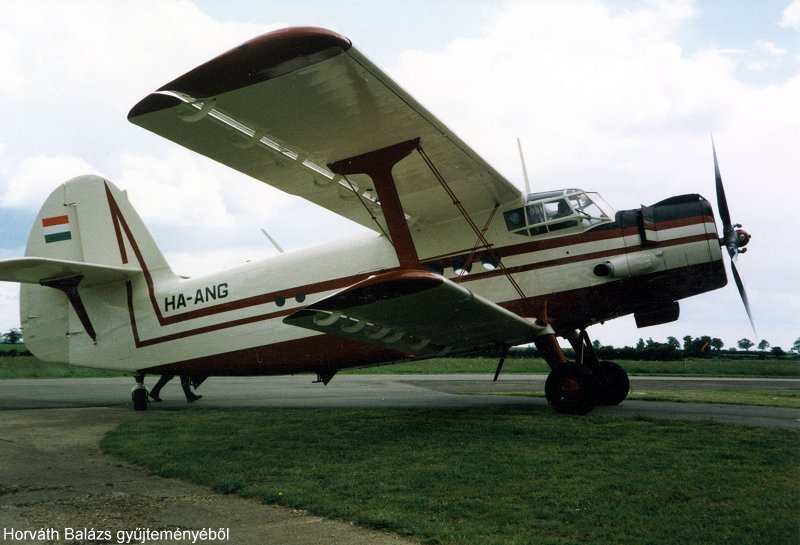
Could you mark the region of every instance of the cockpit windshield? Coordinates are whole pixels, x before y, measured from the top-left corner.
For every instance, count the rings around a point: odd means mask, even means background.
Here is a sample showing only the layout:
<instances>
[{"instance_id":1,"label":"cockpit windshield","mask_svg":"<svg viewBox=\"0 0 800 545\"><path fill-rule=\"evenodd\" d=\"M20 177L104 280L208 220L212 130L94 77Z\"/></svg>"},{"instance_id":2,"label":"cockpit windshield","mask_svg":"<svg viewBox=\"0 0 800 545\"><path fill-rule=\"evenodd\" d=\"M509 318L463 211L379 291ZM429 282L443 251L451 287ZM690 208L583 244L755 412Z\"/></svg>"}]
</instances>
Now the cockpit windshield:
<instances>
[{"instance_id":1,"label":"cockpit windshield","mask_svg":"<svg viewBox=\"0 0 800 545\"><path fill-rule=\"evenodd\" d=\"M599 224L613 221L614 211L595 193L583 191L579 189L569 189L557 191L530 194L524 207L513 209L503 213L508 231L527 236L537 236L551 234L563 234L585 231Z\"/></svg>"}]
</instances>

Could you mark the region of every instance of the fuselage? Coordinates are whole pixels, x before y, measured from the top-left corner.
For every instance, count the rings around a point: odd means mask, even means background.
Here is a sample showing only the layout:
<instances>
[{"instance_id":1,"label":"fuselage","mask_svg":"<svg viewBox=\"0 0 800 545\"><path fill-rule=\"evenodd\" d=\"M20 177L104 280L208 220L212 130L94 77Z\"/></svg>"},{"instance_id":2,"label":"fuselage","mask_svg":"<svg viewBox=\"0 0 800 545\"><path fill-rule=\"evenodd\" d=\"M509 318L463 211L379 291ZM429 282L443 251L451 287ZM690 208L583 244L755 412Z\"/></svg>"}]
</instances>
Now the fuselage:
<instances>
[{"instance_id":1,"label":"fuselage","mask_svg":"<svg viewBox=\"0 0 800 545\"><path fill-rule=\"evenodd\" d=\"M462 222L431 226L414 226L412 232L422 268L437 271L469 290L520 315L549 323L560 335L633 312L646 325L677 319L677 300L724 286L726 281L714 219L708 202L695 194L672 198L650 207L619 212L611 219L593 225L546 233L512 230L500 213L477 219L503 266L497 266ZM340 242L278 255L196 278L174 278L163 282L149 272L147 262L134 263L142 268L144 275L127 283L126 289L105 294L106 301L121 312L114 313L117 328L130 328L133 334L126 356L105 360L96 346L70 352L75 363L90 361L91 365L149 372L189 372L201 375L250 374L277 374L325 370L398 361L411 356L385 347L369 345L330 335L323 335L284 324L282 319L310 304L376 274L396 270L400 266L394 248L386 236L369 234ZM136 247L135 239L124 243ZM519 289L507 277L511 274Z\"/></svg>"}]
</instances>

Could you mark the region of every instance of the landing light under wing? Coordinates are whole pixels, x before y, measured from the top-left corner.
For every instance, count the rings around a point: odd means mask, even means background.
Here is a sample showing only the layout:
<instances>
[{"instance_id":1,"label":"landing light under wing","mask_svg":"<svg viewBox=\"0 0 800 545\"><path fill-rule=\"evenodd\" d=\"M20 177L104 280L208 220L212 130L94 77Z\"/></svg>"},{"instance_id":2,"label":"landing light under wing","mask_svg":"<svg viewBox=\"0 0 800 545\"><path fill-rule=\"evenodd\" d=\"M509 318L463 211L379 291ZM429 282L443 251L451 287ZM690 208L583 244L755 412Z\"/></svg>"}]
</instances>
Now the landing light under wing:
<instances>
[{"instance_id":1,"label":"landing light under wing","mask_svg":"<svg viewBox=\"0 0 800 545\"><path fill-rule=\"evenodd\" d=\"M421 357L429 357L474 350L482 347L511 346L531 341L541 328L437 274L426 271L405 270L374 276L315 303L285 318L284 323L375 345Z\"/></svg>"},{"instance_id":2,"label":"landing light under wing","mask_svg":"<svg viewBox=\"0 0 800 545\"><path fill-rule=\"evenodd\" d=\"M348 176L348 182L330 172L327 165L418 137L422 147L469 213L492 210L496 204L523 203L522 193L498 173L444 125L352 46L348 39L327 30L312 28L292 28L276 31L254 39L198 67L166 85L137 104L128 115L130 121L281 190L297 195L377 231L376 220L386 227L370 179L362 175ZM445 222L460 215L422 158L416 153L394 165L393 176L408 219L419 224Z\"/></svg>"}]
</instances>

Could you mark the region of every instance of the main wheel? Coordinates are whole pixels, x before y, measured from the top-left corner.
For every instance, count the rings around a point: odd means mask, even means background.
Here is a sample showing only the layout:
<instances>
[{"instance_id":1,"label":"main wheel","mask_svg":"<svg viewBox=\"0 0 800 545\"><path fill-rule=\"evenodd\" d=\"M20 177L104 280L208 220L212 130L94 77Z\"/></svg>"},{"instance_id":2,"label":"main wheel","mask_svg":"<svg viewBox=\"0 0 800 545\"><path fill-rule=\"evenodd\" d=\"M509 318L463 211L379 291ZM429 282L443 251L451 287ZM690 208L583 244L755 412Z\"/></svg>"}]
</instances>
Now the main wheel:
<instances>
[{"instance_id":1,"label":"main wheel","mask_svg":"<svg viewBox=\"0 0 800 545\"><path fill-rule=\"evenodd\" d=\"M622 367L615 363L603 360L600 364L601 375L597 401L599 405L610 406L617 405L624 401L629 393L630 385L629 377L626 372Z\"/></svg>"},{"instance_id":2,"label":"main wheel","mask_svg":"<svg viewBox=\"0 0 800 545\"><path fill-rule=\"evenodd\" d=\"M565 414L585 415L595 407L598 388L598 381L593 372L585 365L573 363L568 363L556 367L548 376L545 386L545 393L549 404L555 411Z\"/></svg>"}]
</instances>

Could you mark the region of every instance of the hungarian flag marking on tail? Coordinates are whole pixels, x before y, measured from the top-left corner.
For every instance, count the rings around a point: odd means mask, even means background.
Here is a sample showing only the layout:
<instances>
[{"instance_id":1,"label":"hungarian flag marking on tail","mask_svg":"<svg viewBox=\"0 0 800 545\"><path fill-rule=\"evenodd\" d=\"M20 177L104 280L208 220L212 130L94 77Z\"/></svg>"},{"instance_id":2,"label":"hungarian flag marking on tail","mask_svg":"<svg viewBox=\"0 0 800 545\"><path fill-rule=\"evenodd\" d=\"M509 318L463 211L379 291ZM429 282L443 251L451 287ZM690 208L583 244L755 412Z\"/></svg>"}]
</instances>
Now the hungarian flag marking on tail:
<instances>
[{"instance_id":1,"label":"hungarian flag marking on tail","mask_svg":"<svg viewBox=\"0 0 800 545\"><path fill-rule=\"evenodd\" d=\"M68 215L65 215L60 216L45 218L42 221L44 235L46 244L47 243L62 241L71 239L71 232Z\"/></svg>"}]
</instances>

